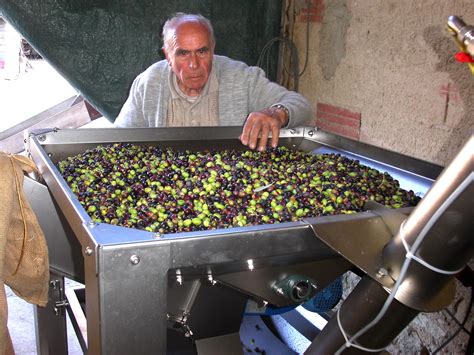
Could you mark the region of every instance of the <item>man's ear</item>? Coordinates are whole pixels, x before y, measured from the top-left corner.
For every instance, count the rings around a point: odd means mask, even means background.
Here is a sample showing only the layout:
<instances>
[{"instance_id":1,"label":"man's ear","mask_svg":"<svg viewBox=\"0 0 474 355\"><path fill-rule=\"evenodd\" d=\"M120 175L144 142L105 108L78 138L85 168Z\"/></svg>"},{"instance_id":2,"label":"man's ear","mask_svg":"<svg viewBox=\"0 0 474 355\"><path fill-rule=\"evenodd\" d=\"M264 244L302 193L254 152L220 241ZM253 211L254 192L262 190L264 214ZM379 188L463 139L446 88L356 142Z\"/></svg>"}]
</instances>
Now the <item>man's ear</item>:
<instances>
[{"instance_id":1,"label":"man's ear","mask_svg":"<svg viewBox=\"0 0 474 355\"><path fill-rule=\"evenodd\" d=\"M162 48L163 54L164 52L165 57L169 64L171 64L170 62L169 55L164 46Z\"/></svg>"}]
</instances>

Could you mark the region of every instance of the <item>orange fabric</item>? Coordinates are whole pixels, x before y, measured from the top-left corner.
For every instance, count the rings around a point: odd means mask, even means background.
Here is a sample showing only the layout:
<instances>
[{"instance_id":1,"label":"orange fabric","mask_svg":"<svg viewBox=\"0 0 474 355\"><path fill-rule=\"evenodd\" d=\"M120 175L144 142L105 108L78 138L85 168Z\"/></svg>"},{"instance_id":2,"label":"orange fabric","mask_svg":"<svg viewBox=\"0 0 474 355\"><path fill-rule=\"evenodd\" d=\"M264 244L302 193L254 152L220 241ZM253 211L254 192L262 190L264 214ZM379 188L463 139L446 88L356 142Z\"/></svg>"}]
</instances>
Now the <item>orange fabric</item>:
<instances>
[{"instance_id":1,"label":"orange fabric","mask_svg":"<svg viewBox=\"0 0 474 355\"><path fill-rule=\"evenodd\" d=\"M0 152L0 195L2 199L0 203L0 285L2 289L0 293L0 354L14 354L7 326L8 312L4 286L6 284L20 297L29 302L41 306L46 306L48 300L49 280L49 263L47 246L44 235L23 191L23 181L25 173L30 173L36 170L34 163L28 158L16 155L12 156Z\"/></svg>"}]
</instances>

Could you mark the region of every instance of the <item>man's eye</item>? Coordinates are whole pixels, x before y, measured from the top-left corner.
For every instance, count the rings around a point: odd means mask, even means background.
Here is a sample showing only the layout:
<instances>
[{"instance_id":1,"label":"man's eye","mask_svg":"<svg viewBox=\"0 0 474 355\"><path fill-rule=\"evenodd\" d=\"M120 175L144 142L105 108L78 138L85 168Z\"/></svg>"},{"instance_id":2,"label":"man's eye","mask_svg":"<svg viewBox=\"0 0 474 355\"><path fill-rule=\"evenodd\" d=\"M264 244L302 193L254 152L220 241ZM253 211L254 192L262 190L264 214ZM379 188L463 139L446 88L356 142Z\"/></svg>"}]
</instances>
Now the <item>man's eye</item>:
<instances>
[{"instance_id":1,"label":"man's eye","mask_svg":"<svg viewBox=\"0 0 474 355\"><path fill-rule=\"evenodd\" d=\"M202 54L201 55L205 54L210 50L207 48L201 48L198 50L198 54Z\"/></svg>"},{"instance_id":2,"label":"man's eye","mask_svg":"<svg viewBox=\"0 0 474 355\"><path fill-rule=\"evenodd\" d=\"M187 51L183 50L177 50L176 53L177 56L185 56L187 55Z\"/></svg>"}]
</instances>

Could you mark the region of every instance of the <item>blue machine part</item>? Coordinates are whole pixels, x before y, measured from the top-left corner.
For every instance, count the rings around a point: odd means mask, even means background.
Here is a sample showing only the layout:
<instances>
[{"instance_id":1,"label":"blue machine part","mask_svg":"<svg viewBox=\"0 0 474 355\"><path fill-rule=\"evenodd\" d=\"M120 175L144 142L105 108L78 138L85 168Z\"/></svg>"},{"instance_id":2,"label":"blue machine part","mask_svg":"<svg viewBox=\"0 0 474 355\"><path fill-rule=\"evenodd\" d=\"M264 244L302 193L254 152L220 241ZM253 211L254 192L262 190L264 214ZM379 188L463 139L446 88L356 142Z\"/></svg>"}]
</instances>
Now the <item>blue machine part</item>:
<instances>
[{"instance_id":1,"label":"blue machine part","mask_svg":"<svg viewBox=\"0 0 474 355\"><path fill-rule=\"evenodd\" d=\"M343 289L342 284L342 277L339 277L319 292L312 299L301 305L306 309L312 312L321 313L326 312L332 309L340 300L342 296Z\"/></svg>"}]
</instances>

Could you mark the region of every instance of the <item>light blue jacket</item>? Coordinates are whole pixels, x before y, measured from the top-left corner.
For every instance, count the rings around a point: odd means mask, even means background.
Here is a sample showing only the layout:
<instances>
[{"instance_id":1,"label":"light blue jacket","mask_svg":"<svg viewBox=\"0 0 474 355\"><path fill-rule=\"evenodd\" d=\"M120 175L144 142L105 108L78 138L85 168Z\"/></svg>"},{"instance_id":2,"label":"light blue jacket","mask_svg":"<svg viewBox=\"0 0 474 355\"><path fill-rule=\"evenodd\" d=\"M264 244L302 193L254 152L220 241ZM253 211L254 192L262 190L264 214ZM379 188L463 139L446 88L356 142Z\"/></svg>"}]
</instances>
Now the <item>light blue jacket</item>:
<instances>
[{"instance_id":1,"label":"light blue jacket","mask_svg":"<svg viewBox=\"0 0 474 355\"><path fill-rule=\"evenodd\" d=\"M288 127L300 126L312 119L312 108L309 102L301 95L268 80L263 70L257 67L249 67L244 63L222 56L215 55L213 59L213 68L216 72L219 85L218 102L219 120L221 126L231 126L242 125L249 113L262 110L276 104L282 104L288 109L290 114ZM169 82L169 75L170 67L165 59L152 65L137 77L132 84L129 96L114 123L118 127L162 127L166 125L167 109L170 95Z\"/></svg>"}]
</instances>

